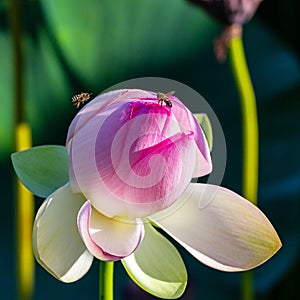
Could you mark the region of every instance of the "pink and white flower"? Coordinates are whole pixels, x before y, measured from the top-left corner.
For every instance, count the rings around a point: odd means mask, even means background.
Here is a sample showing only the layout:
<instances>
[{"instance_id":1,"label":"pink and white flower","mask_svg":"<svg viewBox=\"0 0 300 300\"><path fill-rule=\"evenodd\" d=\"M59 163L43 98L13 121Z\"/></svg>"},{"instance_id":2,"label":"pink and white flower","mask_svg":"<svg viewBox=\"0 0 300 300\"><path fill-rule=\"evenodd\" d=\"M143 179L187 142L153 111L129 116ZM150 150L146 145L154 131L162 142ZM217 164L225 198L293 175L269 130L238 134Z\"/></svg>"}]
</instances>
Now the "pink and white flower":
<instances>
[{"instance_id":1,"label":"pink and white flower","mask_svg":"<svg viewBox=\"0 0 300 300\"><path fill-rule=\"evenodd\" d=\"M158 104L156 93L133 89L115 91L100 95L80 110L70 125L66 144L69 155L69 172L70 182L56 191L45 200L36 217L33 235L34 252L37 259L48 271L61 281L70 282L80 279L88 270L94 257L106 261L114 261L122 259L123 264L132 277L139 278L141 249L149 256L157 256L155 249L150 250L152 244L171 249L168 243L148 222L155 223L164 230L200 261L209 266L224 271L238 271L250 269L262 263L273 255L281 246L280 240L271 224L259 209L243 198L231 191L221 187L190 182L192 178L207 175L212 171L212 165L208 145L201 128L189 110L174 96L169 97L173 104L172 108ZM199 200L210 195L213 199L203 208L199 207ZM138 279L142 282L150 278Z\"/></svg>"}]
</instances>

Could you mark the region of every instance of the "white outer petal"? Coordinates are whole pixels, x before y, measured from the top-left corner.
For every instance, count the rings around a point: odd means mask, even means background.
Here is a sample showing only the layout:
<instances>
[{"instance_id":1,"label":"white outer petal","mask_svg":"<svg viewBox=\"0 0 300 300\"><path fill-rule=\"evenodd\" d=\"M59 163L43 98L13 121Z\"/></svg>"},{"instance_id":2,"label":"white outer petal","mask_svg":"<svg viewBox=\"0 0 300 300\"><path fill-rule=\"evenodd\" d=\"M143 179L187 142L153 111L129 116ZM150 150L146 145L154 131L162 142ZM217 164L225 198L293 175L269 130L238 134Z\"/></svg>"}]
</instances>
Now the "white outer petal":
<instances>
[{"instance_id":1,"label":"white outer petal","mask_svg":"<svg viewBox=\"0 0 300 300\"><path fill-rule=\"evenodd\" d=\"M45 200L39 209L35 219L33 231L33 248L36 259L48 272L58 279L64 282L73 282L84 276L91 266L94 257L89 253L81 239L78 231L76 222L79 209L86 200L81 194L72 194L70 188L69 183L57 190Z\"/></svg>"},{"instance_id":2,"label":"white outer petal","mask_svg":"<svg viewBox=\"0 0 300 300\"><path fill-rule=\"evenodd\" d=\"M278 251L281 246L280 240L272 225L263 213L255 206L245 199L231 191L221 187L196 183L191 185L175 206L171 206L166 210L149 217L201 262L213 268L225 271L239 271L251 269L263 263Z\"/></svg>"}]
</instances>

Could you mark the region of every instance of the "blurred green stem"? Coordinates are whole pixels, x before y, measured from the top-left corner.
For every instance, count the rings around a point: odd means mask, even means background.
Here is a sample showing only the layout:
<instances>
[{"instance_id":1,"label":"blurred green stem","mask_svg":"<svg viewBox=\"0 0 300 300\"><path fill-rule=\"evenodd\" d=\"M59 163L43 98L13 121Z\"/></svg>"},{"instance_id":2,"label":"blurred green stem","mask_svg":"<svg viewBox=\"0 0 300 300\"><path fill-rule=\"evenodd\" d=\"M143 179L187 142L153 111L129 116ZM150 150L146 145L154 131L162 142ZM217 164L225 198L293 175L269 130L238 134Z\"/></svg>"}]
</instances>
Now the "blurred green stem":
<instances>
[{"instance_id":1,"label":"blurred green stem","mask_svg":"<svg viewBox=\"0 0 300 300\"><path fill-rule=\"evenodd\" d=\"M229 44L229 50L231 66L239 94L240 102L241 106L242 120L243 148L243 173L242 192L244 197L256 205L257 203L258 177L258 151L259 147L258 140L258 124L256 102L255 96L245 57L243 43L241 35L232 38ZM251 271L249 271L242 274L242 300L250 300L254 299L253 275Z\"/></svg>"},{"instance_id":2,"label":"blurred green stem","mask_svg":"<svg viewBox=\"0 0 300 300\"><path fill-rule=\"evenodd\" d=\"M114 262L108 262L100 261L99 285L99 300L113 300L113 280L114 266Z\"/></svg>"},{"instance_id":3,"label":"blurred green stem","mask_svg":"<svg viewBox=\"0 0 300 300\"><path fill-rule=\"evenodd\" d=\"M11 34L12 49L13 57L13 64L14 70L13 74L14 78L14 88L15 96L14 94L15 104L15 120L16 124L23 122L24 115L23 112L23 65L22 44L21 46L22 40L22 30L21 19L20 0L10 0L9 5L10 3L9 10L9 18Z\"/></svg>"},{"instance_id":4,"label":"blurred green stem","mask_svg":"<svg viewBox=\"0 0 300 300\"><path fill-rule=\"evenodd\" d=\"M31 245L31 238L34 209L34 202L33 195L17 179L16 184L16 200L15 204L16 230L16 249L17 271L17 293L18 299L25 300L29 300L33 298L34 280L34 263ZM31 147L31 127L24 121L25 117L24 107L23 88L24 83L23 76L22 34L21 0L9 0L9 17L11 36L13 68L14 112L14 117L15 151L20 151Z\"/></svg>"}]
</instances>

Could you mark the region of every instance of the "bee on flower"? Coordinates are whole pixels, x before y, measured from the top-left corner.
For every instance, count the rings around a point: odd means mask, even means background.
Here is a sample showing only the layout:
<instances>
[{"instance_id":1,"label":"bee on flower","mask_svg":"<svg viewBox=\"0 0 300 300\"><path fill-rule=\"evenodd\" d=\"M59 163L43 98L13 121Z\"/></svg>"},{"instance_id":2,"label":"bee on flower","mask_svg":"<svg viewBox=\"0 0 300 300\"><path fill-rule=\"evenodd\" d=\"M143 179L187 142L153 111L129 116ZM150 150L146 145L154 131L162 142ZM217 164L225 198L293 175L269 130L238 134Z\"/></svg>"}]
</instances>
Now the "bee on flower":
<instances>
[{"instance_id":1,"label":"bee on flower","mask_svg":"<svg viewBox=\"0 0 300 300\"><path fill-rule=\"evenodd\" d=\"M162 108L162 104L165 103L168 107L172 107L172 103L168 97L169 96L173 95L175 92L173 91L171 92L169 92L165 94L161 92L157 92L158 103L161 105Z\"/></svg>"}]
</instances>

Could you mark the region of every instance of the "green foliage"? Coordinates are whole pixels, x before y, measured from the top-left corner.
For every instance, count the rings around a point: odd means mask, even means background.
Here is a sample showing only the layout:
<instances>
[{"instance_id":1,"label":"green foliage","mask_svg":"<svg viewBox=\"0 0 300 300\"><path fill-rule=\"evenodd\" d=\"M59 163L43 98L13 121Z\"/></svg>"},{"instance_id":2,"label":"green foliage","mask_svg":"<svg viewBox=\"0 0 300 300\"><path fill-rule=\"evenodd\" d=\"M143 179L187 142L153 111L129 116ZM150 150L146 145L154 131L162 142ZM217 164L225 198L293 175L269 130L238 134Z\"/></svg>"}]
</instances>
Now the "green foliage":
<instances>
[{"instance_id":1,"label":"green foliage","mask_svg":"<svg viewBox=\"0 0 300 300\"><path fill-rule=\"evenodd\" d=\"M92 84L96 85L108 78L116 80L118 76L127 74L142 66L149 66L149 60L154 66L158 66L162 63L169 64L187 54L189 45L194 41L194 46L200 48L204 44L205 36L211 31L212 21L201 12L195 10L182 1L174 1L130 0L119 0L113 4L110 0L100 0L77 1L75 6L73 0L40 0L41 6L50 29L58 43L67 63L73 71L87 87ZM188 20L188 22L179 22L179 15L181 20ZM196 38L201 31L201 39ZM175 42L180 36L180 43ZM169 50L176 47L176 51ZM193 28L198 28L197 32ZM170 41L174 41L173 45Z\"/></svg>"},{"instance_id":2,"label":"green foliage","mask_svg":"<svg viewBox=\"0 0 300 300\"><path fill-rule=\"evenodd\" d=\"M16 174L24 185L34 194L40 197L45 198L68 181L68 155L64 146L58 146L51 145L47 146L41 146L30 148L30 149L14 153L11 156L12 161Z\"/></svg>"}]
</instances>

